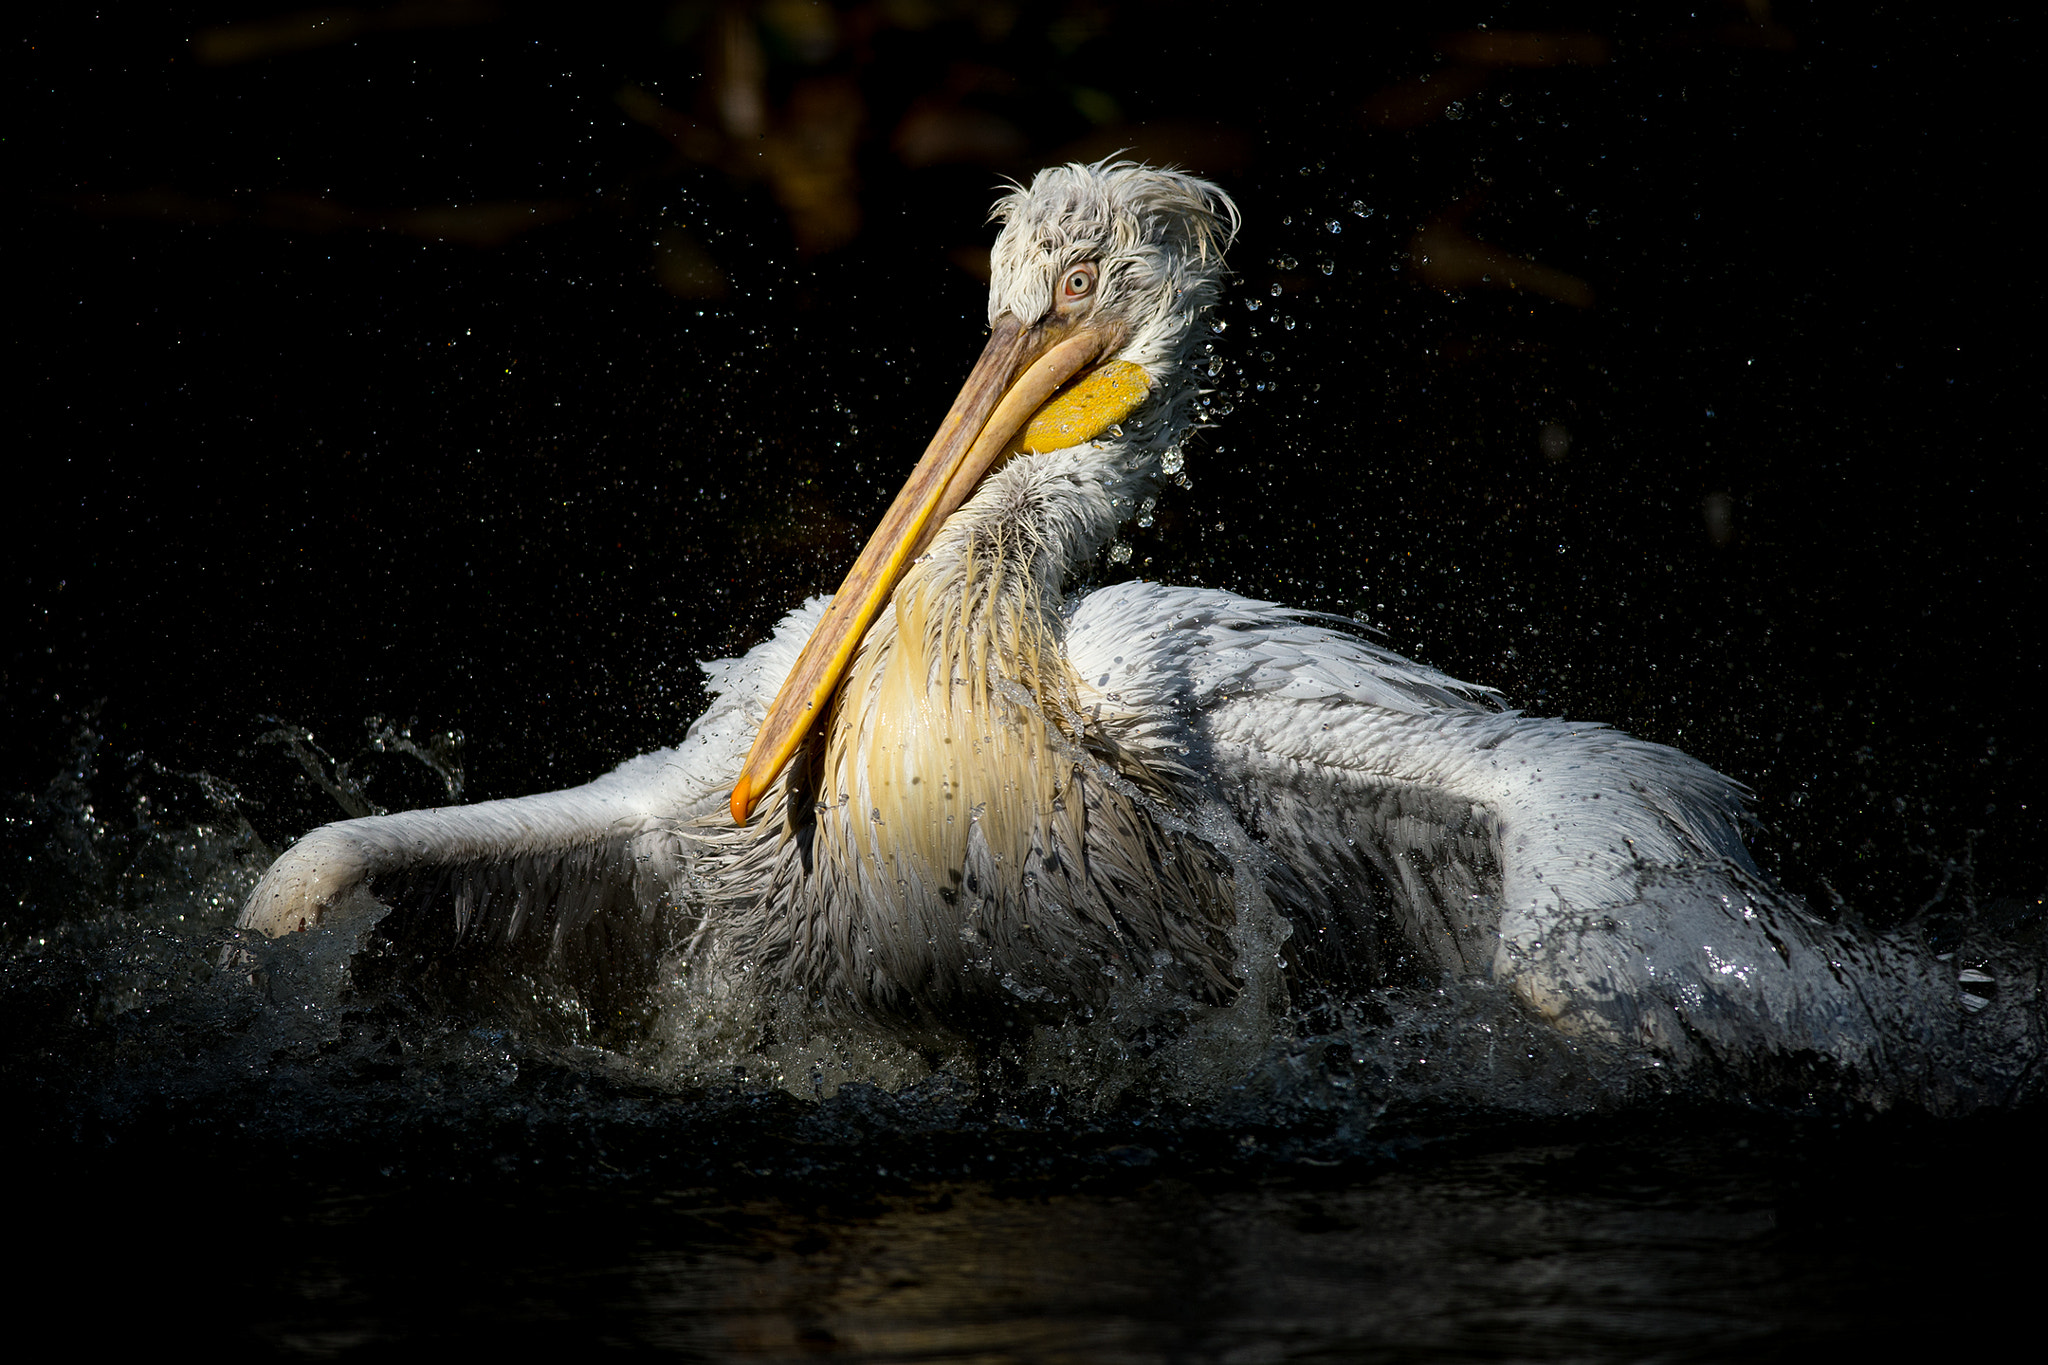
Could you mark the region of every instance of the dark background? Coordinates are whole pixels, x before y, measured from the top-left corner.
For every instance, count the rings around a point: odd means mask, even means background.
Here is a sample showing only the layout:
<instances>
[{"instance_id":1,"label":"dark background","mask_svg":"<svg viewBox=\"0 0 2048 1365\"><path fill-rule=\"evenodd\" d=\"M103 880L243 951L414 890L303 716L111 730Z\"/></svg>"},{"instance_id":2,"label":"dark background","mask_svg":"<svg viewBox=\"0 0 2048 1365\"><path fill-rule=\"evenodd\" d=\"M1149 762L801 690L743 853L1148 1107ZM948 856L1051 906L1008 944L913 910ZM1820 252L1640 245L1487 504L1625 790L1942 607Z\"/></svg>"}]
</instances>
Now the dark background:
<instances>
[{"instance_id":1,"label":"dark background","mask_svg":"<svg viewBox=\"0 0 2048 1365\"><path fill-rule=\"evenodd\" d=\"M8 141L11 417L0 785L23 810L92 730L101 804L195 799L154 781L159 766L227 778L268 841L341 814L264 735L277 715L305 726L389 808L445 799L424 768L365 750L367 715L426 736L461 731L469 800L569 784L679 736L704 703L693 660L748 649L793 602L833 587L980 347L987 205L1002 177L1123 148L1215 177L1244 208L1219 401L1235 410L1188 448L1189 476L1097 582L1136 572L1370 617L1398 648L1542 711L1603 720L1695 753L1756 789L1762 852L1797 892L1879 918L2042 896L2038 484L2019 311L2035 309L2014 133L2033 122L2037 33L2015 20L1946 18L1919 6L1352 6L871 3L569 7L421 2L356 8L110 6L33 18L13 49L18 109Z\"/></svg>"}]
</instances>

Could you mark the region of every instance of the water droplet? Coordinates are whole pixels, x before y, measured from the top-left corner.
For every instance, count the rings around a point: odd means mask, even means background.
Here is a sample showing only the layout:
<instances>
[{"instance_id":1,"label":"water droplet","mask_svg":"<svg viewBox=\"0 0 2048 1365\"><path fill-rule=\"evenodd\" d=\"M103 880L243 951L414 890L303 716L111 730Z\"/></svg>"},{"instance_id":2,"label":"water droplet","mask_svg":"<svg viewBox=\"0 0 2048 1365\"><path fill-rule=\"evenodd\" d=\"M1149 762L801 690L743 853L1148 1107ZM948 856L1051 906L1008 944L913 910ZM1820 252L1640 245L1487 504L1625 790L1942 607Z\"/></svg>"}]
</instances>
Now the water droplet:
<instances>
[{"instance_id":1,"label":"water droplet","mask_svg":"<svg viewBox=\"0 0 2048 1365\"><path fill-rule=\"evenodd\" d=\"M1338 220L1332 219L1326 225L1327 231L1332 234L1340 234L1342 230L1342 225Z\"/></svg>"},{"instance_id":2,"label":"water droplet","mask_svg":"<svg viewBox=\"0 0 2048 1365\"><path fill-rule=\"evenodd\" d=\"M1263 306L1260 300L1253 298L1247 299L1245 305L1248 310L1254 312L1258 311Z\"/></svg>"},{"instance_id":3,"label":"water droplet","mask_svg":"<svg viewBox=\"0 0 2048 1365\"><path fill-rule=\"evenodd\" d=\"M1369 206L1362 200L1354 200L1351 205L1351 211L1360 218L1368 218L1374 215L1375 210Z\"/></svg>"},{"instance_id":4,"label":"water droplet","mask_svg":"<svg viewBox=\"0 0 2048 1365\"><path fill-rule=\"evenodd\" d=\"M1290 256L1282 255L1272 261L1273 268L1283 271L1292 271L1297 268L1298 262Z\"/></svg>"},{"instance_id":5,"label":"water droplet","mask_svg":"<svg viewBox=\"0 0 2048 1365\"><path fill-rule=\"evenodd\" d=\"M1177 445L1168 449L1162 456L1161 467L1166 474L1171 475L1180 473L1184 466L1185 460L1182 448Z\"/></svg>"},{"instance_id":6,"label":"water droplet","mask_svg":"<svg viewBox=\"0 0 2048 1365\"><path fill-rule=\"evenodd\" d=\"M1283 320L1284 329L1290 331L1295 329L1296 323L1294 318L1290 317Z\"/></svg>"},{"instance_id":7,"label":"water droplet","mask_svg":"<svg viewBox=\"0 0 2048 1365\"><path fill-rule=\"evenodd\" d=\"M1317 263L1318 270L1326 276L1333 275L1335 268L1335 262L1329 258L1322 258Z\"/></svg>"},{"instance_id":8,"label":"water droplet","mask_svg":"<svg viewBox=\"0 0 2048 1365\"><path fill-rule=\"evenodd\" d=\"M1445 117L1453 121L1462 119L1465 114L1465 108L1462 102L1452 101L1445 110Z\"/></svg>"},{"instance_id":9,"label":"water droplet","mask_svg":"<svg viewBox=\"0 0 2048 1365\"><path fill-rule=\"evenodd\" d=\"M1283 292L1283 286L1276 282L1271 285L1270 292L1271 296L1276 298L1282 296Z\"/></svg>"},{"instance_id":10,"label":"water droplet","mask_svg":"<svg viewBox=\"0 0 2048 1365\"><path fill-rule=\"evenodd\" d=\"M1119 540L1112 543L1109 550L1108 558L1112 564L1121 565L1130 562L1133 553L1131 546Z\"/></svg>"},{"instance_id":11,"label":"water droplet","mask_svg":"<svg viewBox=\"0 0 2048 1365\"><path fill-rule=\"evenodd\" d=\"M1211 332L1216 335L1222 335L1227 329L1228 324L1226 320L1222 318L1216 318L1211 322L1210 327Z\"/></svg>"}]
</instances>

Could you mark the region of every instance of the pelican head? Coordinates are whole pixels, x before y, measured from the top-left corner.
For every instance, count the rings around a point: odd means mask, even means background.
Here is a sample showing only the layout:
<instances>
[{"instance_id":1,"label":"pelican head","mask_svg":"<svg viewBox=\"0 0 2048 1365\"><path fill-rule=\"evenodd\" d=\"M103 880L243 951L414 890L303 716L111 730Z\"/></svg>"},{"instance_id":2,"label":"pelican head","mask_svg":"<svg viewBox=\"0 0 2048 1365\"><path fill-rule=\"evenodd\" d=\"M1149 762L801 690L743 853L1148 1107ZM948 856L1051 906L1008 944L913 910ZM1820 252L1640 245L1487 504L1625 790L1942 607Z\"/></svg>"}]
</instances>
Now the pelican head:
<instances>
[{"instance_id":1,"label":"pelican head","mask_svg":"<svg viewBox=\"0 0 2048 1365\"><path fill-rule=\"evenodd\" d=\"M1074 164L1047 169L997 202L991 217L1005 224L992 249L988 318L993 333L1009 322L1041 325L1064 312L1076 313L1122 343L1111 348L1112 360L1140 367L1154 384L1167 378L1183 358L1201 312L1214 302L1224 255L1240 224L1236 205L1214 185L1183 174L1124 162L1089 166Z\"/></svg>"},{"instance_id":2,"label":"pelican head","mask_svg":"<svg viewBox=\"0 0 2048 1365\"><path fill-rule=\"evenodd\" d=\"M816 626L767 712L732 794L725 874L749 954L796 992L870 1009L954 1017L1039 999L1063 1008L1101 998L1106 981L1165 977L1187 993L1217 1001L1234 992L1231 895L1218 862L1171 812L1184 768L1124 744L1101 696L1075 675L1064 654L1061 591L1074 565L1095 555L1154 485L1163 455L1186 429L1196 391L1189 362L1239 220L1235 206L1216 186L1178 172L1110 162L1049 168L996 203L988 341L938 432Z\"/></svg>"}]
</instances>

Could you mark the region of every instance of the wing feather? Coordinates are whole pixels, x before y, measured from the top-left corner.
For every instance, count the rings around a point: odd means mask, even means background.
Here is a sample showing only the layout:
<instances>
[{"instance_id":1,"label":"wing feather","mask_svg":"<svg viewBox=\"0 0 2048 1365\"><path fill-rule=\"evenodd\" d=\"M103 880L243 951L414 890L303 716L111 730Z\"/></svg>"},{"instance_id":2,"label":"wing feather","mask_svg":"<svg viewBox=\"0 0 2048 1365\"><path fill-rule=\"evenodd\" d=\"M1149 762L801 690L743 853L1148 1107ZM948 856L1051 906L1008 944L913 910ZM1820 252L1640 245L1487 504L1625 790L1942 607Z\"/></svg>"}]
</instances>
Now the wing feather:
<instances>
[{"instance_id":1,"label":"wing feather","mask_svg":"<svg viewBox=\"0 0 2048 1365\"><path fill-rule=\"evenodd\" d=\"M273 864L244 906L238 925L272 936L316 927L331 909L363 890L445 943L541 942L554 960L617 956L621 934L638 944L663 905L680 906L700 822L722 811L754 730L828 599L819 598L785 617L769 640L742 657L702 665L714 701L678 746L641 755L583 786L532 796L349 820L320 827L299 840Z\"/></svg>"},{"instance_id":2,"label":"wing feather","mask_svg":"<svg viewBox=\"0 0 2048 1365\"><path fill-rule=\"evenodd\" d=\"M1294 912L1301 959L1329 974L1384 973L1403 954L1422 968L1492 976L1565 1031L1653 1049L1682 1064L1710 1055L1793 1066L1787 1076L1808 1085L1818 1058L1879 1092L1932 1055L1958 1059L1958 1077L1974 1066L1952 980L1913 945L1828 927L1758 873L1743 844L1746 789L1681 752L1601 726L1499 710L1497 695L1272 605L1219 592L1128 584L1093 595L1069 609L1068 649L1078 671L1103 694L1102 720L1148 742L1181 748L1272 856L1271 888Z\"/></svg>"},{"instance_id":3,"label":"wing feather","mask_svg":"<svg viewBox=\"0 0 2048 1365\"><path fill-rule=\"evenodd\" d=\"M1149 742L1181 747L1273 859L1273 886L1297 921L1297 955L1316 976L1379 979L1396 968L1493 975L1565 1025L1684 1052L1702 1020L1772 1015L1806 1020L1783 1035L1821 1037L1842 1015L1814 983L1828 937L1788 898L1759 895L1760 880L1742 842L1745 789L1684 754L1604 727L1498 710L1498 695L1272 605L1216 591L1128 584L1092 595L1069 610L1068 649L1079 673L1103 695L1103 720ZM1646 902L1646 880L1674 870L1727 888L1718 915ZM1730 981L1752 993L1743 1009L1730 1009Z\"/></svg>"}]
</instances>

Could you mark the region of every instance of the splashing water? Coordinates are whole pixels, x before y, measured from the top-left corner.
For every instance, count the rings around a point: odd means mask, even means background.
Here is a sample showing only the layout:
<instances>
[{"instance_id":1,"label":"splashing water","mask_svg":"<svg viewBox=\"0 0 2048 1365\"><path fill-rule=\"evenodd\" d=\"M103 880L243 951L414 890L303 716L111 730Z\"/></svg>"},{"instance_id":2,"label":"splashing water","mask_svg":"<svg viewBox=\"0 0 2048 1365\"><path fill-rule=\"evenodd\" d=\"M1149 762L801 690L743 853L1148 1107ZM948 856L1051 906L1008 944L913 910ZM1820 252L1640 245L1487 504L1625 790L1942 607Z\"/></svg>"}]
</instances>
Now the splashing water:
<instances>
[{"instance_id":1,"label":"splashing water","mask_svg":"<svg viewBox=\"0 0 2048 1365\"><path fill-rule=\"evenodd\" d=\"M316 932L274 942L237 933L233 918L273 853L241 812L242 794L206 772L177 773L138 756L128 760L120 812L101 794L122 777L92 726L79 729L73 762L13 821L17 845L30 849L9 930L0 1004L20 1056L62 1057L63 1067L13 1077L66 1124L115 1124L143 1092L216 1111L253 1132L332 1121L369 1107L400 1128L421 1121L414 1104L459 1127L494 1105L515 1102L536 1122L563 1122L593 1086L646 1103L722 1108L779 1093L815 1102L871 1089L1037 1109L1055 1133L1115 1116L1180 1114L1179 1122L1285 1130L1291 1150L1335 1160L1378 1138L1389 1116L1453 1111L1560 1118L1676 1096L1713 1100L1720 1082L1708 1073L1675 1078L1656 1055L1558 1033L1487 982L1453 979L1379 989L1332 1006L1289 1007L1277 965L1287 954L1288 923L1265 901L1258 849L1226 813L1201 813L1194 831L1239 867L1236 945L1248 986L1227 1008L1168 998L1160 977L1129 982L1100 1016L1034 1028L1014 1069L998 1082L967 1053L885 1033L813 1025L796 1011L769 1018L692 979L679 941L629 990L556 969L540 956L460 950L429 960L409 948L374 900L338 912ZM260 739L284 748L347 811L367 798L301 729L276 722ZM1742 1096L1777 1093L1806 1103L1832 1085L1824 1069L1740 1079ZM1848 1090L1865 1101L1941 1103L1917 1069L1941 1065L1933 1055L1905 1066L1884 1091ZM369 732L451 785L460 781L442 749L397 746L374 719ZM136 776L181 792L195 818L171 818ZM1676 883L1662 893L1678 906L1687 891Z\"/></svg>"}]
</instances>

